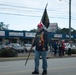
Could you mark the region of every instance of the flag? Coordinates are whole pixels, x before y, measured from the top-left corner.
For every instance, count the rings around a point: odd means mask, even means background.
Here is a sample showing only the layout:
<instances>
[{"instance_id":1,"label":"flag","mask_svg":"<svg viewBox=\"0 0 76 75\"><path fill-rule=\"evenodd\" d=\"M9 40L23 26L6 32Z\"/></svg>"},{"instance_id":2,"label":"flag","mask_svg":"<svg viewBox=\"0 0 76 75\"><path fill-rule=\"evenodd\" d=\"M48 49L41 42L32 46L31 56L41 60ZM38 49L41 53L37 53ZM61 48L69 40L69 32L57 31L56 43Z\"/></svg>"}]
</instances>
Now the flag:
<instances>
[{"instance_id":1,"label":"flag","mask_svg":"<svg viewBox=\"0 0 76 75\"><path fill-rule=\"evenodd\" d=\"M41 21L44 25L47 29L48 28L50 23L49 20L49 18L47 12L47 4L46 6L43 13L41 20Z\"/></svg>"}]
</instances>

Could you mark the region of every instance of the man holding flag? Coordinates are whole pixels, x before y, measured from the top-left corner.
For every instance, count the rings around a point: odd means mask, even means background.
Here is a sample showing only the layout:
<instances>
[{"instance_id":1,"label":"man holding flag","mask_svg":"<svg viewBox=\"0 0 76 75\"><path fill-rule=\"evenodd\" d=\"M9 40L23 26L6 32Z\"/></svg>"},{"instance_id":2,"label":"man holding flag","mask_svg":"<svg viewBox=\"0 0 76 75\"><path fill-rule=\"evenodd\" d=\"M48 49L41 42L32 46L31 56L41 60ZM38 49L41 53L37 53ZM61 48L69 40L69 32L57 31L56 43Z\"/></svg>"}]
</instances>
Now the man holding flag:
<instances>
[{"instance_id":1,"label":"man holding flag","mask_svg":"<svg viewBox=\"0 0 76 75\"><path fill-rule=\"evenodd\" d=\"M38 28L35 38L33 42L32 47L35 46L36 46L35 55L35 65L34 72L31 73L34 74L39 74L39 61L41 55L42 57L42 66L43 70L42 75L46 75L47 73L47 57L48 43L48 35L47 31L43 28L43 23L39 23L37 26Z\"/></svg>"},{"instance_id":2,"label":"man holding flag","mask_svg":"<svg viewBox=\"0 0 76 75\"><path fill-rule=\"evenodd\" d=\"M50 23L49 24L49 20L46 8L47 8L47 3L42 17L41 22L37 25L38 29L34 40L33 41L32 46L30 49L31 51L32 47L37 46L36 47L35 54L35 67L33 72L31 73L34 74L39 74L39 59L41 55L42 57L42 68L43 70L42 75L46 75L47 73L47 58L48 44L48 33L44 28L45 26L46 30L48 28Z\"/></svg>"},{"instance_id":3,"label":"man holding flag","mask_svg":"<svg viewBox=\"0 0 76 75\"><path fill-rule=\"evenodd\" d=\"M41 55L42 57L42 65L43 71L42 75L47 74L47 57L48 43L48 35L47 31L43 29L43 25L44 24L40 23L36 26L38 27L38 32L37 30L36 36L32 45L33 46L31 47L36 46L35 55L35 67L34 70L35 68L34 72L31 73L33 74L39 74L39 60Z\"/></svg>"}]
</instances>

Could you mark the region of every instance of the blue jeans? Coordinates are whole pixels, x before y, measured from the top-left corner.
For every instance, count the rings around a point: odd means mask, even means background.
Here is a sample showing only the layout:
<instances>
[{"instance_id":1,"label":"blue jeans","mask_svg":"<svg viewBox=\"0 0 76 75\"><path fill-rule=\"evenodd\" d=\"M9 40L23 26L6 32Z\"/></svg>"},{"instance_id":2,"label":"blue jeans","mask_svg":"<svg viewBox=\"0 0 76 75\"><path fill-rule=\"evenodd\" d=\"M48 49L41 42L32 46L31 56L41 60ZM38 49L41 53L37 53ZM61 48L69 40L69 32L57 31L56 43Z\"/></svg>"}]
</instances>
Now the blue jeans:
<instances>
[{"instance_id":1,"label":"blue jeans","mask_svg":"<svg viewBox=\"0 0 76 75\"><path fill-rule=\"evenodd\" d=\"M47 70L47 51L41 51L35 50L35 70L39 72L39 59L41 55L42 57L42 66L43 70Z\"/></svg>"}]
</instances>

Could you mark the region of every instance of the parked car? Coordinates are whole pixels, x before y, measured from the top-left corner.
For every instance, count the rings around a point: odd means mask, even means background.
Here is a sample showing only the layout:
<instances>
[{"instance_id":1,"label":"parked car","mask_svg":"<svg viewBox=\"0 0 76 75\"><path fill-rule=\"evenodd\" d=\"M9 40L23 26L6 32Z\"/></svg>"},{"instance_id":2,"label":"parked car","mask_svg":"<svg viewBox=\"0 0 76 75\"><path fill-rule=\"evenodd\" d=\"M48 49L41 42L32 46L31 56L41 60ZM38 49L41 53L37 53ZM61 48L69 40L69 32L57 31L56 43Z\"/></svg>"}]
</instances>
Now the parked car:
<instances>
[{"instance_id":1,"label":"parked car","mask_svg":"<svg viewBox=\"0 0 76 75\"><path fill-rule=\"evenodd\" d=\"M4 49L8 47L7 46L3 44L4 45L0 45L0 49Z\"/></svg>"},{"instance_id":2,"label":"parked car","mask_svg":"<svg viewBox=\"0 0 76 75\"><path fill-rule=\"evenodd\" d=\"M70 44L69 43L65 43L65 50L68 50L70 48ZM71 44L71 49L76 49L76 46L73 44Z\"/></svg>"},{"instance_id":3,"label":"parked car","mask_svg":"<svg viewBox=\"0 0 76 75\"><path fill-rule=\"evenodd\" d=\"M19 45L20 46L15 45L17 46L13 46L13 49L19 52L19 53L23 53L24 52L24 48L23 47Z\"/></svg>"},{"instance_id":4,"label":"parked car","mask_svg":"<svg viewBox=\"0 0 76 75\"><path fill-rule=\"evenodd\" d=\"M21 53L19 52L23 53L24 51L24 49L20 44L16 43L11 43L7 45L7 47L12 48L18 52Z\"/></svg>"},{"instance_id":5,"label":"parked car","mask_svg":"<svg viewBox=\"0 0 76 75\"><path fill-rule=\"evenodd\" d=\"M7 45L7 47L12 48L14 46L20 46L20 44L16 43L11 43Z\"/></svg>"},{"instance_id":6,"label":"parked car","mask_svg":"<svg viewBox=\"0 0 76 75\"><path fill-rule=\"evenodd\" d=\"M33 45L29 44L24 44L25 48L27 51L28 52L29 51L31 46ZM35 48L34 46L32 49L33 53L35 49Z\"/></svg>"}]
</instances>

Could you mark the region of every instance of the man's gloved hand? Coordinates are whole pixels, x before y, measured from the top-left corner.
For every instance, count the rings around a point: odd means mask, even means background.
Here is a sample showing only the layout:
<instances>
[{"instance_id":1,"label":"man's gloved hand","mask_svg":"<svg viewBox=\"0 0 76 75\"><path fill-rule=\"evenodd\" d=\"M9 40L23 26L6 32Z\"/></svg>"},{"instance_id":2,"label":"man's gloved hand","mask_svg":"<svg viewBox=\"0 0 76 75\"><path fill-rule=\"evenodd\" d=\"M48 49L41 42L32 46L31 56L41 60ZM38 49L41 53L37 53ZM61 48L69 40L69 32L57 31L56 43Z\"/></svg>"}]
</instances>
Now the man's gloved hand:
<instances>
[{"instance_id":1,"label":"man's gloved hand","mask_svg":"<svg viewBox=\"0 0 76 75\"><path fill-rule=\"evenodd\" d=\"M43 50L47 50L44 48L43 46Z\"/></svg>"}]
</instances>

